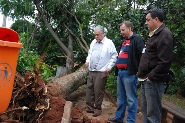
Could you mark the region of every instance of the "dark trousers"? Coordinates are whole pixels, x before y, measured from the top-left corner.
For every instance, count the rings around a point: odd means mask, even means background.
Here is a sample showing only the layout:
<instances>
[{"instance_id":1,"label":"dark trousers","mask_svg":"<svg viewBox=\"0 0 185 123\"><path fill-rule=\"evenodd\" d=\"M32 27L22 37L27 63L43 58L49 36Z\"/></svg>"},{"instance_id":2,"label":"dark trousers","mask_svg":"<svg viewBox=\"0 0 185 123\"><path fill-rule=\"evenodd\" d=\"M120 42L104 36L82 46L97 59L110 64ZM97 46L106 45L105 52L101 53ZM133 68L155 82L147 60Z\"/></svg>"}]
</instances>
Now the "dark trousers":
<instances>
[{"instance_id":1,"label":"dark trousers","mask_svg":"<svg viewBox=\"0 0 185 123\"><path fill-rule=\"evenodd\" d=\"M87 81L86 90L86 103L87 105L93 107L91 108L95 108L101 110L102 101L103 101L105 87L107 79L107 77L101 78L102 76L102 72L92 71L90 71L89 74Z\"/></svg>"},{"instance_id":2,"label":"dark trousers","mask_svg":"<svg viewBox=\"0 0 185 123\"><path fill-rule=\"evenodd\" d=\"M164 82L153 82L144 81L141 85L141 108L143 116L143 123L161 123L162 113L162 106L161 104L162 96L164 93L166 87L166 83Z\"/></svg>"}]
</instances>

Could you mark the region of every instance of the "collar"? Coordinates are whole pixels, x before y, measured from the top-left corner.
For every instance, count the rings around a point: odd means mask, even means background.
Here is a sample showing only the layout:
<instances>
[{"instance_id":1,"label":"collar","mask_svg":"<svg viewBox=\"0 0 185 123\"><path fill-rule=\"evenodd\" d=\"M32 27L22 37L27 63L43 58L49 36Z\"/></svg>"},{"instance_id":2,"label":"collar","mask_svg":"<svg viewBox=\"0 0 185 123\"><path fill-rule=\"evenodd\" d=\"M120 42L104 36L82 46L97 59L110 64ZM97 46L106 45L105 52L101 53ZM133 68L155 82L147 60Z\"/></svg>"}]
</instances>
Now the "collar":
<instances>
[{"instance_id":1,"label":"collar","mask_svg":"<svg viewBox=\"0 0 185 123\"><path fill-rule=\"evenodd\" d=\"M165 24L164 23L159 27L155 29L155 30L150 32L149 34L150 38L153 34L156 34L163 30L165 28Z\"/></svg>"},{"instance_id":2,"label":"collar","mask_svg":"<svg viewBox=\"0 0 185 123\"><path fill-rule=\"evenodd\" d=\"M156 34L163 30L165 28L165 24L163 23L162 25L155 30L154 34Z\"/></svg>"},{"instance_id":3,"label":"collar","mask_svg":"<svg viewBox=\"0 0 185 123\"><path fill-rule=\"evenodd\" d=\"M106 36L101 40L103 41L98 42L97 40L96 43L104 43L106 38Z\"/></svg>"},{"instance_id":4,"label":"collar","mask_svg":"<svg viewBox=\"0 0 185 123\"><path fill-rule=\"evenodd\" d=\"M151 37L159 27L154 30L149 32L149 37Z\"/></svg>"},{"instance_id":5,"label":"collar","mask_svg":"<svg viewBox=\"0 0 185 123\"><path fill-rule=\"evenodd\" d=\"M137 36L137 34L133 32L133 35L128 38L125 38L125 40L130 40L136 36Z\"/></svg>"}]
</instances>

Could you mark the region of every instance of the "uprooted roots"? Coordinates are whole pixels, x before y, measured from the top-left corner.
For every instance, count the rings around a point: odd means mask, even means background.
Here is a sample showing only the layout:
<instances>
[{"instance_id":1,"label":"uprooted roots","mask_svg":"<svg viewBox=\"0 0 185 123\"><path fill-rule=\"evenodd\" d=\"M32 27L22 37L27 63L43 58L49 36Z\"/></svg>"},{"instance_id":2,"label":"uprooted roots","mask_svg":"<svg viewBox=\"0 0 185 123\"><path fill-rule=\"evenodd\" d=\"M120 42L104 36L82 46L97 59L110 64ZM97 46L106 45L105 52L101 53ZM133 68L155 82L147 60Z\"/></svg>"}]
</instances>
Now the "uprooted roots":
<instances>
[{"instance_id":1,"label":"uprooted roots","mask_svg":"<svg viewBox=\"0 0 185 123\"><path fill-rule=\"evenodd\" d=\"M0 122L24 122L35 123L40 121L38 120L41 120L45 110L47 110L49 107L49 99L46 94L47 93L47 89L44 82L39 76L35 74L27 71L24 77L22 76L18 73L16 73L14 82L15 80L13 91L11 100L8 108L7 111L0 115Z\"/></svg>"}]
</instances>

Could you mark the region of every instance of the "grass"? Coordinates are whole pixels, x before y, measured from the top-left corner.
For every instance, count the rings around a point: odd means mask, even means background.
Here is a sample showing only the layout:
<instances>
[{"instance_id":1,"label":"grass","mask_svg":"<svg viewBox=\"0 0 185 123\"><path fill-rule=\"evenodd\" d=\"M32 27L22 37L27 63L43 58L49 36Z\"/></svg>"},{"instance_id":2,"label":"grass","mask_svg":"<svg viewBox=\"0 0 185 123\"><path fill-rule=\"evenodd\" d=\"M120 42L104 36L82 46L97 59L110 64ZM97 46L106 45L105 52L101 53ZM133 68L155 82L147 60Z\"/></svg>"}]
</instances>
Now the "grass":
<instances>
[{"instance_id":1,"label":"grass","mask_svg":"<svg viewBox=\"0 0 185 123\"><path fill-rule=\"evenodd\" d=\"M185 97L183 97L179 95L174 95L164 94L163 96L163 100L164 99L184 109L185 109ZM116 99L116 88L115 90L116 86L116 80L114 76L107 76L109 77L108 80L109 80L107 84L106 83L106 88L110 93L112 96L112 97ZM142 88L138 88L137 94L138 94L139 97L141 95L141 91L139 90Z\"/></svg>"},{"instance_id":2,"label":"grass","mask_svg":"<svg viewBox=\"0 0 185 123\"><path fill-rule=\"evenodd\" d=\"M184 109L185 109L185 97L183 97L179 95L178 96L176 95L172 95L164 94L163 96L163 100L164 99ZM138 89L137 93L140 97L141 93L140 89Z\"/></svg>"},{"instance_id":3,"label":"grass","mask_svg":"<svg viewBox=\"0 0 185 123\"><path fill-rule=\"evenodd\" d=\"M163 99L167 100L167 101L171 102L176 105L184 109L185 109L185 97L183 97L179 95L180 96L174 95L169 95L165 94L163 97Z\"/></svg>"}]
</instances>

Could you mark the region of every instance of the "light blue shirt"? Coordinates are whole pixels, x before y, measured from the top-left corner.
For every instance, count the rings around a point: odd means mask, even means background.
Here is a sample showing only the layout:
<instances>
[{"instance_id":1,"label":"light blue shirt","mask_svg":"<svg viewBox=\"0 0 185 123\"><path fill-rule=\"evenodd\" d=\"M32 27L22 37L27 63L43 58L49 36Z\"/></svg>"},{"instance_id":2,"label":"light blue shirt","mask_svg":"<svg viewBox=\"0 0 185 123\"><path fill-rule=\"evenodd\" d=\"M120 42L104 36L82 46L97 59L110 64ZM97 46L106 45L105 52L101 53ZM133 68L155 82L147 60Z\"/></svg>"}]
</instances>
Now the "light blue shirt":
<instances>
[{"instance_id":1,"label":"light blue shirt","mask_svg":"<svg viewBox=\"0 0 185 123\"><path fill-rule=\"evenodd\" d=\"M91 71L99 71L104 72L108 67L111 70L113 66L114 66L117 59L118 54L115 47L114 43L111 41L113 40L111 40L106 37L104 37L102 41L99 43L98 43L95 38L92 42L91 41L89 52L88 50L88 55L86 59L86 62L89 62L89 67L87 68Z\"/></svg>"}]
</instances>

